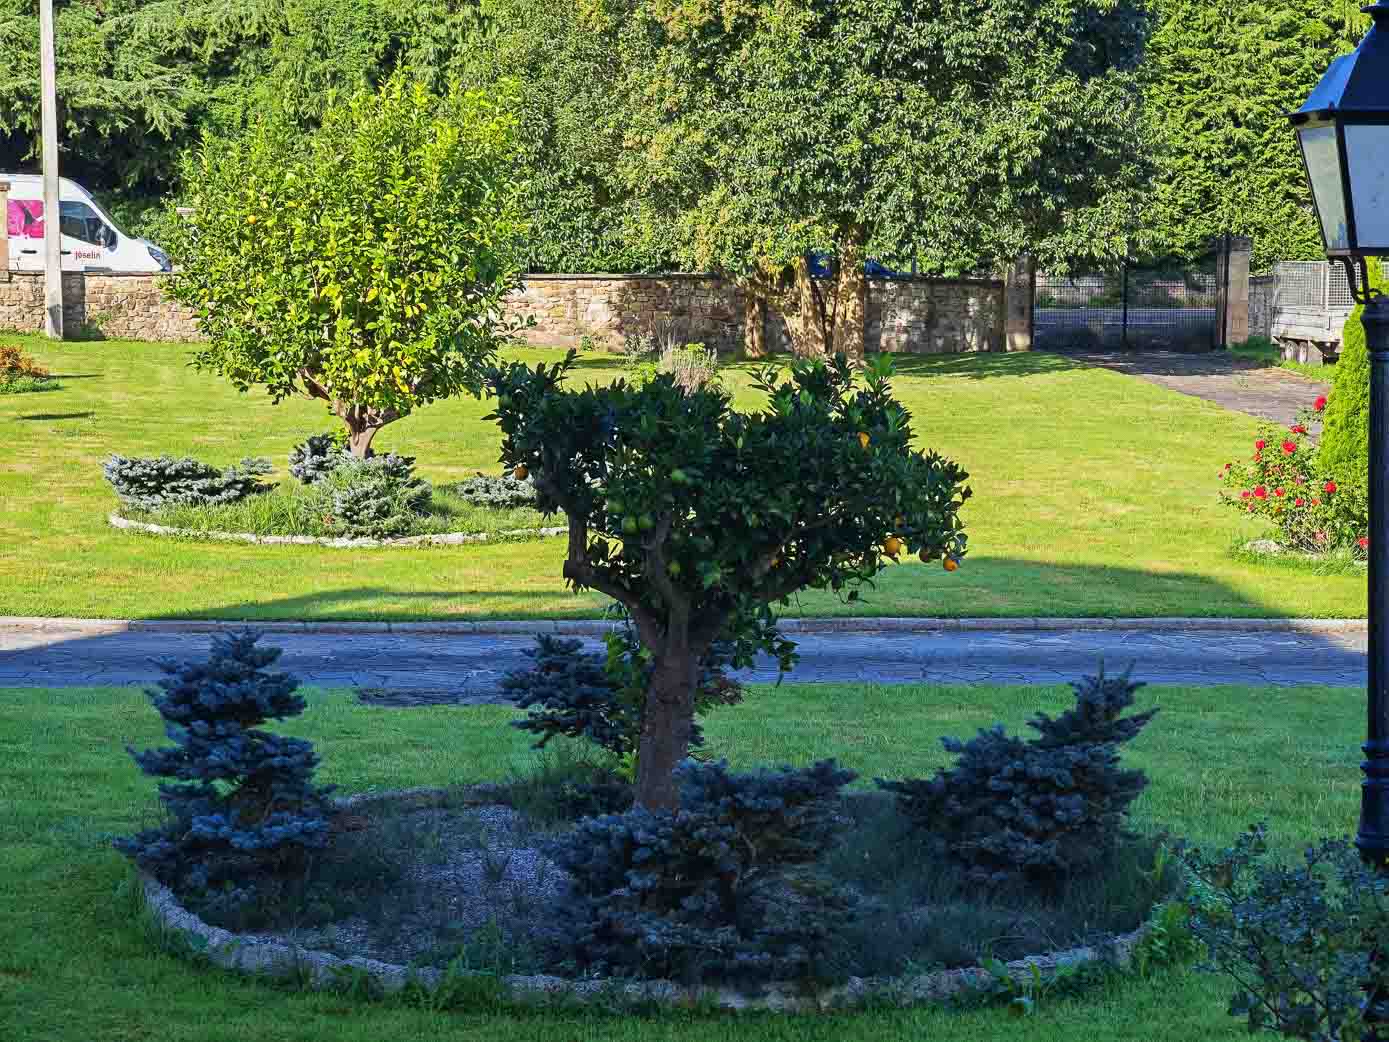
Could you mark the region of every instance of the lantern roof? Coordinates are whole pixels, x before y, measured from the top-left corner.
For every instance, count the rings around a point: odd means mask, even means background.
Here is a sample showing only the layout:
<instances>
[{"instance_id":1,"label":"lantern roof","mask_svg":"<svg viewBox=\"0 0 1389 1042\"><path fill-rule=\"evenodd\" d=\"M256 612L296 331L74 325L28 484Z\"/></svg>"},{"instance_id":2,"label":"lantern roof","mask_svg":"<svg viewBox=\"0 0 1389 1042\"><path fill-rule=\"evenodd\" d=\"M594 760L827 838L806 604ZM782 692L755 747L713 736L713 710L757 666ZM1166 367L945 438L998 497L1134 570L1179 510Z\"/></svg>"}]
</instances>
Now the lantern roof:
<instances>
[{"instance_id":1,"label":"lantern roof","mask_svg":"<svg viewBox=\"0 0 1389 1042\"><path fill-rule=\"evenodd\" d=\"M1354 52L1335 59L1302 107L1290 116L1296 125L1312 119L1328 119L1338 114L1355 115L1377 115L1389 120L1389 2L1382 1L1361 9L1373 17L1373 25Z\"/></svg>"}]
</instances>

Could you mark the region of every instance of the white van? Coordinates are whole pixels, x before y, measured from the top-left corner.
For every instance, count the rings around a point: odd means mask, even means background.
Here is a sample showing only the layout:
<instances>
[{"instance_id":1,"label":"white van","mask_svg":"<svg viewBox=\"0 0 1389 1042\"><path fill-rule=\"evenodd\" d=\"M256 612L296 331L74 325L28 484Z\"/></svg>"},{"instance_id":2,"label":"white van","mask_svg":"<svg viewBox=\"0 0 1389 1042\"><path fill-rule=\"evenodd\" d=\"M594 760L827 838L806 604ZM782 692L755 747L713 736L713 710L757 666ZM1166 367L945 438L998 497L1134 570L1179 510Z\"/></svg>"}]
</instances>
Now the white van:
<instances>
[{"instance_id":1,"label":"white van","mask_svg":"<svg viewBox=\"0 0 1389 1042\"><path fill-rule=\"evenodd\" d=\"M158 246L144 239L135 239L122 232L111 217L83 187L65 178L60 180L60 218L62 265L63 271L123 272L167 272L172 270L168 257ZM0 171L0 180L10 181L7 218L10 271L43 271L44 207L42 177L30 174L7 174Z\"/></svg>"}]
</instances>

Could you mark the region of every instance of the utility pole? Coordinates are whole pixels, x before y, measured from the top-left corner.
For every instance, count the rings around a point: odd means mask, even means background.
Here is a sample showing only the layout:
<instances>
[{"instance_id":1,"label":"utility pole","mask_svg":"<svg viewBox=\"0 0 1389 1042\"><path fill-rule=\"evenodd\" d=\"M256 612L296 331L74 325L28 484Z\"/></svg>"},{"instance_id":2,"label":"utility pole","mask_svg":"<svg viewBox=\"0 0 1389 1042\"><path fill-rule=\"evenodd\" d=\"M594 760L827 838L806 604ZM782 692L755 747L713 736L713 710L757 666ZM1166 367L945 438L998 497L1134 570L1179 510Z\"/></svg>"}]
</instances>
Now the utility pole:
<instances>
[{"instance_id":1,"label":"utility pole","mask_svg":"<svg viewBox=\"0 0 1389 1042\"><path fill-rule=\"evenodd\" d=\"M42 161L44 208L45 300L45 335L57 339L63 339L63 294L61 257L60 194L57 143L56 64L55 54L53 0L40 0Z\"/></svg>"}]
</instances>

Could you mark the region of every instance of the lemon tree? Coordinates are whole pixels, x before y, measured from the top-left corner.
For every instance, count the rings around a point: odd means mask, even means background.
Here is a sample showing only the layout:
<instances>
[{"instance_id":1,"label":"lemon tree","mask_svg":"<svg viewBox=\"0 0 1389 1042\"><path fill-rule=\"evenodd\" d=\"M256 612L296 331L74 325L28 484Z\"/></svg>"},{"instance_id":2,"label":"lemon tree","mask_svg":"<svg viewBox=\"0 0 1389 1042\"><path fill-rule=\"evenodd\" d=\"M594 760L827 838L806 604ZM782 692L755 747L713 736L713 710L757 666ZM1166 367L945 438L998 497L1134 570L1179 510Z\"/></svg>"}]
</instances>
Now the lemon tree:
<instances>
[{"instance_id":1,"label":"lemon tree","mask_svg":"<svg viewBox=\"0 0 1389 1042\"><path fill-rule=\"evenodd\" d=\"M298 393L322 400L346 426L352 453L364 457L377 430L423 405L481 385L482 369L504 331L501 301L519 277L520 203L513 172L514 128L504 93L460 90L438 95L397 75L378 90L362 90L329 107L318 130L307 133L275 119L262 120L237 139L209 139L186 159L183 175L194 210L179 254L187 259L170 284L173 297L194 309L206 341L194 364L230 379L240 390L262 385L277 401Z\"/></svg>"},{"instance_id":2,"label":"lemon tree","mask_svg":"<svg viewBox=\"0 0 1389 1042\"><path fill-rule=\"evenodd\" d=\"M891 360L878 355L858 379L846 358L796 362L788 372L768 367L754 381L767 402L759 411L739 412L719 389L682 390L667 373L638 388L624 383L572 390L565 382L576 358L572 352L561 362L528 368L518 363L492 369L489 378L503 439L502 462L532 477L543 510L568 515L568 548L563 575L575 588L596 590L617 599L629 612L651 666L637 760L637 801L648 808L669 808L679 803L672 772L689 751L700 661L716 638L733 642L735 666L748 664L759 649L790 665L795 647L776 632L774 608L805 588L828 588L854 600L861 586L905 552L940 561L953 571L967 544L958 511L969 495L965 472L951 460L912 448L911 415L891 394Z\"/></svg>"}]
</instances>

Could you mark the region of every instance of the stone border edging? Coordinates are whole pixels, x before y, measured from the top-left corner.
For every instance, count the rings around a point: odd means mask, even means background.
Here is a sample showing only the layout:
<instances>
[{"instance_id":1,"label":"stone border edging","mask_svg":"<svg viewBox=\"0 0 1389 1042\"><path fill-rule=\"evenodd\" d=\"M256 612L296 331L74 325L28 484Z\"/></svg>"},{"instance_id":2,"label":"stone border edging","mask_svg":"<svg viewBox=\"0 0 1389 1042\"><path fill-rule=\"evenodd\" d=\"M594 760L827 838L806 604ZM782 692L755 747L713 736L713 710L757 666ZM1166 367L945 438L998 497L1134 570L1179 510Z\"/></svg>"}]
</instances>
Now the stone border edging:
<instances>
[{"instance_id":1,"label":"stone border edging","mask_svg":"<svg viewBox=\"0 0 1389 1042\"><path fill-rule=\"evenodd\" d=\"M698 1003L728 1010L766 1010L782 1012L820 1012L886 1001L901 1006L946 999L960 991L989 985L995 978L987 969L977 966L895 978L850 978L844 983L809 994L802 983L774 983L752 996L727 987L690 988L668 980L572 979L546 975L508 975L498 979L508 999L518 1002L553 1001L583 1004L595 1000L633 1005L653 1002L685 1008ZM432 991L447 980L445 972L431 968L417 968L361 957L341 957L284 943L254 939L209 925L182 906L171 890L144 872L139 873L148 909L163 928L201 939L197 952L220 968L251 974L293 975L317 988L329 987L362 974L389 993L413 983ZM1103 961L1122 970L1132 964L1134 947L1148 933L1146 924L1099 947L1088 945L1011 961L1004 965L1011 979L1026 986L1039 974L1048 981L1057 971ZM416 788L403 790L363 793L335 801L340 809L393 799L418 800L425 806L449 795L442 789ZM488 976L480 971L463 971L465 976ZM479 786L479 796L489 787Z\"/></svg>"},{"instance_id":2,"label":"stone border edging","mask_svg":"<svg viewBox=\"0 0 1389 1042\"><path fill-rule=\"evenodd\" d=\"M182 528L132 520L112 512L108 517L108 524L118 529L143 532L161 536L174 536L222 542L238 542L260 545L314 545L335 548L363 548L404 547L428 545L457 545L487 542L494 537L488 533L444 533L380 539L365 537L327 537L263 535ZM528 536L549 537L568 533L567 527L544 527L533 529L505 530L494 534L499 537Z\"/></svg>"},{"instance_id":3,"label":"stone border edging","mask_svg":"<svg viewBox=\"0 0 1389 1042\"><path fill-rule=\"evenodd\" d=\"M977 631L1010 632L1085 631L1165 632L1199 631L1216 632L1367 633L1366 619L1283 619L1218 617L1120 618L1001 618L883 617L879 618L787 618L778 627L787 635L962 632ZM39 632L69 632L92 635L131 632L217 633L252 628L268 633L443 635L530 635L548 633L578 636L603 636L619 624L600 620L560 619L469 621L359 621L167 619L134 620L57 617L0 616L0 629Z\"/></svg>"}]
</instances>

